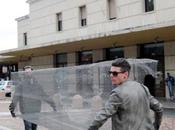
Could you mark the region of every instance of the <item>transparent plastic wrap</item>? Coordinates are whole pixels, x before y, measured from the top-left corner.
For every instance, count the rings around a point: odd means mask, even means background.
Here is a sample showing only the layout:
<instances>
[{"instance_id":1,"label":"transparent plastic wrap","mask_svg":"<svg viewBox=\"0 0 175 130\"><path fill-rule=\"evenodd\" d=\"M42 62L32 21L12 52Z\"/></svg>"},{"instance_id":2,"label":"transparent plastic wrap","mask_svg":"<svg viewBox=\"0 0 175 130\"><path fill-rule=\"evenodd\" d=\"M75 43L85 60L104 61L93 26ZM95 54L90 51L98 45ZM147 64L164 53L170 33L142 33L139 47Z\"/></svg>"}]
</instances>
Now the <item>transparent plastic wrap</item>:
<instances>
[{"instance_id":1,"label":"transparent plastic wrap","mask_svg":"<svg viewBox=\"0 0 175 130\"><path fill-rule=\"evenodd\" d=\"M12 100L15 105L15 111L16 115L24 119L45 127L51 130L86 130L89 125L100 108L102 108L112 89L112 86L108 72L110 69L112 61L105 61L107 62L94 63L94 64L78 66L71 67L57 68L44 69L40 70L35 70L30 73L24 72L18 72L12 73L12 79L15 83L15 90L13 94ZM145 75L150 74L154 76L156 71L157 65L157 61L148 59L127 59L131 66L130 78L139 82L143 82ZM105 124L101 129L109 129L110 122Z\"/></svg>"}]
</instances>

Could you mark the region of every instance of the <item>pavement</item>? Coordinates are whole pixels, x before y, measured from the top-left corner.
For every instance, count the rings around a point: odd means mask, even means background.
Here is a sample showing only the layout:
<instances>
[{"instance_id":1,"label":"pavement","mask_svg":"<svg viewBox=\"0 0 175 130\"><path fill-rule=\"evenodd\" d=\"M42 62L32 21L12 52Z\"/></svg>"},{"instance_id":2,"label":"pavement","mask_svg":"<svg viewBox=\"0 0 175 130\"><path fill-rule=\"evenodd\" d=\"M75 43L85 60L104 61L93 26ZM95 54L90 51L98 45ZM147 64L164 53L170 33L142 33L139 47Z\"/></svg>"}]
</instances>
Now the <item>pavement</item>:
<instances>
[{"instance_id":1,"label":"pavement","mask_svg":"<svg viewBox=\"0 0 175 130\"><path fill-rule=\"evenodd\" d=\"M8 107L10 102L10 98L4 97L2 98L1 96L0 101L0 130L24 130L23 122L21 118L12 118L9 111L8 112ZM171 101L164 98L156 98L163 104L164 110L164 115L163 120L161 125L160 130L175 130L175 101ZM50 130L41 126L38 126L38 130ZM107 125L107 127L106 128L110 130L109 127L109 125ZM109 123L105 123L107 124Z\"/></svg>"},{"instance_id":2,"label":"pavement","mask_svg":"<svg viewBox=\"0 0 175 130\"><path fill-rule=\"evenodd\" d=\"M6 97L1 94L3 93L0 93L0 130L24 130L23 120L22 119L17 117L18 118L12 118L10 113L8 109L9 105L11 101L11 98L10 97ZM49 130L41 126L38 126L38 130Z\"/></svg>"},{"instance_id":3,"label":"pavement","mask_svg":"<svg viewBox=\"0 0 175 130\"><path fill-rule=\"evenodd\" d=\"M172 101L168 99L164 98L157 98L163 105L164 109L175 109L175 100Z\"/></svg>"}]
</instances>

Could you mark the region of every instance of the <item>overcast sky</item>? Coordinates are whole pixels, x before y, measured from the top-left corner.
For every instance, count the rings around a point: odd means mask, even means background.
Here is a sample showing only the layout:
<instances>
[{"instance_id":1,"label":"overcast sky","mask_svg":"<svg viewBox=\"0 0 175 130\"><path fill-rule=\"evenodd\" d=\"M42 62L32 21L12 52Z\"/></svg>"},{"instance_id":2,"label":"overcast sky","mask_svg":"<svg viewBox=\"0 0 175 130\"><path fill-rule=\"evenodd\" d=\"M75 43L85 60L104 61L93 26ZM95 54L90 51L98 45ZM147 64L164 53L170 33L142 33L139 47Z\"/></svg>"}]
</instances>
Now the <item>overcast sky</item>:
<instances>
[{"instance_id":1,"label":"overcast sky","mask_svg":"<svg viewBox=\"0 0 175 130\"><path fill-rule=\"evenodd\" d=\"M29 7L27 2L26 4L26 0L2 0L0 6L0 14L1 18L0 23L0 51L3 50L15 48L17 47L17 22L14 20L17 18L28 14L29 12Z\"/></svg>"}]
</instances>

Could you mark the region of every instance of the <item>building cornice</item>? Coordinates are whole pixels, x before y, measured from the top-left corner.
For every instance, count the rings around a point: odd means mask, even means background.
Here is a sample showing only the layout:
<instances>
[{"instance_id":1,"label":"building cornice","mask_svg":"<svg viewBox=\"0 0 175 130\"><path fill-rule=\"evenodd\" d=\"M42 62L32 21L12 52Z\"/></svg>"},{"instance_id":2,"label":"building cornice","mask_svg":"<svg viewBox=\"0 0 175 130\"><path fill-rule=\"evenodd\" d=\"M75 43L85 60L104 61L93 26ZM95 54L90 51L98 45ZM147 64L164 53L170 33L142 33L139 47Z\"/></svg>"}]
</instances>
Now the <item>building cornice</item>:
<instances>
[{"instance_id":1,"label":"building cornice","mask_svg":"<svg viewBox=\"0 0 175 130\"><path fill-rule=\"evenodd\" d=\"M41 53L46 54L46 53L51 54L56 52L54 51L58 51L58 46L62 46L61 49L65 44L64 48L67 45L71 45L67 43L72 43L72 44L76 43L79 44L78 48L82 47L82 45L78 43L83 42L87 42L85 41L90 40L90 43L94 44L95 43L97 39L103 38L99 43L105 42L103 43L108 43L109 39L109 38L113 40L123 44L126 43L126 45L129 43L133 43L135 44L140 43L157 42L156 38L158 37L158 40L163 41L161 40L170 42L175 40L174 38L175 26L175 20L171 20L173 21L159 23L157 24L152 24L143 26L139 26L130 28L126 28L121 30L112 31L108 32L98 33L95 35L94 34L81 37L66 39L44 43L28 46L20 47L12 49L0 51L0 55L7 56L14 56L25 55L25 52L28 56L29 51L32 55L35 51L35 53L38 53L34 56L41 55ZM116 39L118 40L115 40L114 36L116 36ZM112 47L114 44L109 45ZM72 46L68 48L74 48ZM49 48L48 50L48 47L52 47L54 48ZM38 50L42 50L43 48L43 52ZM71 51L72 53L72 50L70 49ZM169 35L164 35L167 34ZM94 39L94 43L93 41Z\"/></svg>"},{"instance_id":2,"label":"building cornice","mask_svg":"<svg viewBox=\"0 0 175 130\"><path fill-rule=\"evenodd\" d=\"M42 0L27 0L26 3L31 4L37 2Z\"/></svg>"},{"instance_id":3,"label":"building cornice","mask_svg":"<svg viewBox=\"0 0 175 130\"><path fill-rule=\"evenodd\" d=\"M22 21L28 19L29 19L29 15L27 15L14 19L18 22Z\"/></svg>"}]
</instances>

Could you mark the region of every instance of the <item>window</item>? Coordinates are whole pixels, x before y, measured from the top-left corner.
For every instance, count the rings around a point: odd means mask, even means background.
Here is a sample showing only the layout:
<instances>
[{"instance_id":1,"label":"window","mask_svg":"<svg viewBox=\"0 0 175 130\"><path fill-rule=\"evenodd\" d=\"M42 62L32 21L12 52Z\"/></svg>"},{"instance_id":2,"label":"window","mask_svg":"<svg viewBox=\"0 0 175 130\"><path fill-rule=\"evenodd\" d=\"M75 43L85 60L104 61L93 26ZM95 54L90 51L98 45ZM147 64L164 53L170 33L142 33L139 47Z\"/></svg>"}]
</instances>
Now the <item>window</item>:
<instances>
[{"instance_id":1,"label":"window","mask_svg":"<svg viewBox=\"0 0 175 130\"><path fill-rule=\"evenodd\" d=\"M83 52L79 52L79 63L80 65L85 64L91 64L92 62L92 51L81 51Z\"/></svg>"},{"instance_id":2,"label":"window","mask_svg":"<svg viewBox=\"0 0 175 130\"><path fill-rule=\"evenodd\" d=\"M108 4L108 10L109 20L117 19L116 18L116 7L115 0L107 0Z\"/></svg>"},{"instance_id":3,"label":"window","mask_svg":"<svg viewBox=\"0 0 175 130\"><path fill-rule=\"evenodd\" d=\"M25 47L27 44L27 33L23 33L23 38Z\"/></svg>"},{"instance_id":4,"label":"window","mask_svg":"<svg viewBox=\"0 0 175 130\"><path fill-rule=\"evenodd\" d=\"M154 0L145 0L145 12L149 12L154 10Z\"/></svg>"},{"instance_id":5,"label":"window","mask_svg":"<svg viewBox=\"0 0 175 130\"><path fill-rule=\"evenodd\" d=\"M81 6L80 9L80 23L82 27L87 25L87 17L86 10L86 6Z\"/></svg>"},{"instance_id":6,"label":"window","mask_svg":"<svg viewBox=\"0 0 175 130\"><path fill-rule=\"evenodd\" d=\"M144 44L140 46L140 57L143 58L147 58L154 59L159 61L158 63L158 67L157 69L158 71L162 70L163 73L164 61L164 45L162 40L161 42L155 43L150 43Z\"/></svg>"},{"instance_id":7,"label":"window","mask_svg":"<svg viewBox=\"0 0 175 130\"><path fill-rule=\"evenodd\" d=\"M117 58L123 58L124 56L124 51L122 47L118 47L114 48L107 48L106 51L106 60L113 60Z\"/></svg>"},{"instance_id":8,"label":"window","mask_svg":"<svg viewBox=\"0 0 175 130\"><path fill-rule=\"evenodd\" d=\"M55 63L55 67L66 67L67 65L67 54L65 53L60 53L62 54L57 54L56 53L55 58L54 63L55 61L54 65Z\"/></svg>"},{"instance_id":9,"label":"window","mask_svg":"<svg viewBox=\"0 0 175 130\"><path fill-rule=\"evenodd\" d=\"M147 56L147 58L152 58L156 55L157 56L163 56L164 54L164 48L163 43L150 43L148 44L144 44L140 47L142 47L141 53L143 56Z\"/></svg>"},{"instance_id":10,"label":"window","mask_svg":"<svg viewBox=\"0 0 175 130\"><path fill-rule=\"evenodd\" d=\"M56 13L57 19L57 29L58 31L62 31L63 27L62 26L62 13L58 13L57 15Z\"/></svg>"},{"instance_id":11,"label":"window","mask_svg":"<svg viewBox=\"0 0 175 130\"><path fill-rule=\"evenodd\" d=\"M6 64L0 65L0 79L9 80L11 79L11 72L17 72L18 70L18 64L16 63L12 64Z\"/></svg>"}]
</instances>

